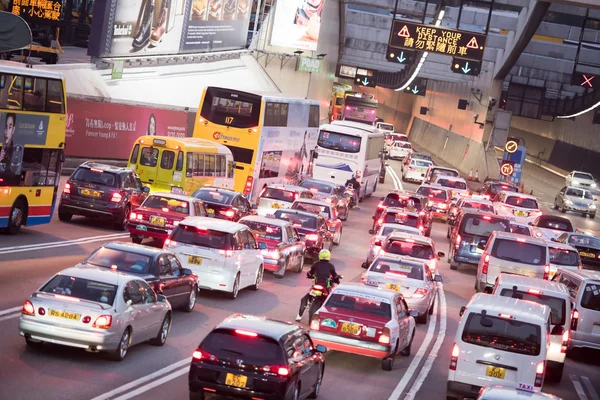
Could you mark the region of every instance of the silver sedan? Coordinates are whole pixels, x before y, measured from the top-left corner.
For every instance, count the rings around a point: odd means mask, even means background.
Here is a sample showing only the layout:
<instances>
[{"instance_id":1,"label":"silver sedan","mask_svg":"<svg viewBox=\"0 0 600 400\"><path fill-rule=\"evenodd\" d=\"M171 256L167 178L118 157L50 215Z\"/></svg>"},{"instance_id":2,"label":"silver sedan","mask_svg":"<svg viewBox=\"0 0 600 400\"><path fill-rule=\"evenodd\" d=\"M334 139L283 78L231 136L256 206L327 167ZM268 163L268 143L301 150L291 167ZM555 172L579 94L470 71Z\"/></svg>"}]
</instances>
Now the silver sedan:
<instances>
[{"instance_id":1,"label":"silver sedan","mask_svg":"<svg viewBox=\"0 0 600 400\"><path fill-rule=\"evenodd\" d=\"M385 239L390 233L397 232L404 232L409 234L422 236L422 232L418 229L404 225L392 223L385 223L376 231L372 229L368 232L373 235L370 241L366 259L366 262L362 264L362 268L367 268L369 265L377 256Z\"/></svg>"},{"instance_id":2,"label":"silver sedan","mask_svg":"<svg viewBox=\"0 0 600 400\"><path fill-rule=\"evenodd\" d=\"M585 216L586 214L593 218L595 218L597 206L592 194L589 190L568 186L562 188L556 196L554 202L554 209L559 210L563 213L570 211L579 213Z\"/></svg>"},{"instance_id":3,"label":"silver sedan","mask_svg":"<svg viewBox=\"0 0 600 400\"><path fill-rule=\"evenodd\" d=\"M111 358L117 361L124 359L130 346L147 341L158 346L164 345L170 330L172 317L171 306L164 296L156 294L146 282L137 277L108 269L85 267L72 267L59 272L28 298L24 303L19 323L19 332L29 346L37 346L44 342L85 349L90 352L107 352Z\"/></svg>"}]
</instances>

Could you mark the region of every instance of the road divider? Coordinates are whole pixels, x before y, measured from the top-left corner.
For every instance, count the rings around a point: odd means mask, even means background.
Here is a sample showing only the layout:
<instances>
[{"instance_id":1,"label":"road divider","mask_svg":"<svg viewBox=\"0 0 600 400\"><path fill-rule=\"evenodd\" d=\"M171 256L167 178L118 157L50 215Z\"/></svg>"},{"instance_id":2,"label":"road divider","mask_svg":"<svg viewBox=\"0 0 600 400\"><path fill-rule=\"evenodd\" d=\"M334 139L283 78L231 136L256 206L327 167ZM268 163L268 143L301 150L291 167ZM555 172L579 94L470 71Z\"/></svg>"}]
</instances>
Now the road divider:
<instances>
[{"instance_id":1,"label":"road divider","mask_svg":"<svg viewBox=\"0 0 600 400\"><path fill-rule=\"evenodd\" d=\"M88 237L77 239L61 241L62 242L50 242L35 244L0 248L0 255L41 250L78 245L102 241L107 241L124 238L130 235L127 233L120 233L118 234L114 234Z\"/></svg>"},{"instance_id":2,"label":"road divider","mask_svg":"<svg viewBox=\"0 0 600 400\"><path fill-rule=\"evenodd\" d=\"M8 309L0 311L0 322L18 317L21 313L22 308L20 305L19 307L15 307Z\"/></svg>"}]
</instances>

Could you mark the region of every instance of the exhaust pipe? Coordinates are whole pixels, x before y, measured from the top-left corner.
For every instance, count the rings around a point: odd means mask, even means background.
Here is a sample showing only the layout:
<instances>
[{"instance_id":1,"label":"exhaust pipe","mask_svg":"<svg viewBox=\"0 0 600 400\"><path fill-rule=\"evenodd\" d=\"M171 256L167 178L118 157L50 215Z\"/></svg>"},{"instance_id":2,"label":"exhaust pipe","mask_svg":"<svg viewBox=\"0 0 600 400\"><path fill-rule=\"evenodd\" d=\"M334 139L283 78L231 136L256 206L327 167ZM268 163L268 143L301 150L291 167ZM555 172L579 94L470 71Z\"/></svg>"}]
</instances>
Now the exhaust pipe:
<instances>
[{"instance_id":1,"label":"exhaust pipe","mask_svg":"<svg viewBox=\"0 0 600 400\"><path fill-rule=\"evenodd\" d=\"M98 353L99 351L96 346L91 346L87 348L86 351L92 353Z\"/></svg>"}]
</instances>

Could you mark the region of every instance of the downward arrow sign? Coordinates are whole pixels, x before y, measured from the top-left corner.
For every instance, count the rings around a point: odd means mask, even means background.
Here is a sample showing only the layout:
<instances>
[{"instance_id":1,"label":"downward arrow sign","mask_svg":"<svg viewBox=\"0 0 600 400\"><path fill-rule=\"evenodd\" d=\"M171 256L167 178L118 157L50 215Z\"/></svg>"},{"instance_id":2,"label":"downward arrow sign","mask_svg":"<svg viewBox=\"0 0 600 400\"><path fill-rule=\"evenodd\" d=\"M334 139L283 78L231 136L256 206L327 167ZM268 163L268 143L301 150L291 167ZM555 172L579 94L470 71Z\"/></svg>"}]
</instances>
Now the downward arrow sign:
<instances>
[{"instance_id":1,"label":"downward arrow sign","mask_svg":"<svg viewBox=\"0 0 600 400\"><path fill-rule=\"evenodd\" d=\"M419 90L416 85L415 85L413 89L412 88L412 93L415 94L419 93Z\"/></svg>"},{"instance_id":2,"label":"downward arrow sign","mask_svg":"<svg viewBox=\"0 0 600 400\"><path fill-rule=\"evenodd\" d=\"M405 61L406 61L406 57L404 57L404 53L402 51L399 57L396 57L399 62L402 63Z\"/></svg>"},{"instance_id":3,"label":"downward arrow sign","mask_svg":"<svg viewBox=\"0 0 600 400\"><path fill-rule=\"evenodd\" d=\"M462 71L466 74L470 71L472 70L469 68L469 64L470 63L466 62L464 68L463 66Z\"/></svg>"},{"instance_id":4,"label":"downward arrow sign","mask_svg":"<svg viewBox=\"0 0 600 400\"><path fill-rule=\"evenodd\" d=\"M366 79L366 76L362 82L364 86L367 86L369 82L367 78Z\"/></svg>"}]
</instances>

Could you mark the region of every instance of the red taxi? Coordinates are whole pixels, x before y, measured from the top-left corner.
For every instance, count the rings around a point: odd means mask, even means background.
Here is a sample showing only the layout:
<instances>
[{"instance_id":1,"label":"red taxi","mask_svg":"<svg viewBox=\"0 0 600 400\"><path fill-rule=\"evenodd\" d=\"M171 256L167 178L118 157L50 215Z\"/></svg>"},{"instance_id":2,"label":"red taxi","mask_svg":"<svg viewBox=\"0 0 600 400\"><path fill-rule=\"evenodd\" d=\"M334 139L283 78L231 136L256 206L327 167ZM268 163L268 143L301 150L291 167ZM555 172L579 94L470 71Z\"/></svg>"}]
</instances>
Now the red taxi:
<instances>
[{"instance_id":1,"label":"red taxi","mask_svg":"<svg viewBox=\"0 0 600 400\"><path fill-rule=\"evenodd\" d=\"M447 189L440 186L425 184L417 188L417 193L429 198L429 206L432 212L434 218L438 218L447 221L448 219L448 212L452 202L452 193Z\"/></svg>"},{"instance_id":2,"label":"red taxi","mask_svg":"<svg viewBox=\"0 0 600 400\"><path fill-rule=\"evenodd\" d=\"M273 271L275 276L282 279L287 269L290 269L298 273L302 271L306 246L300 239L298 233L291 223L287 221L273 218L257 216L247 216L237 221L247 226L253 232L257 242L266 244L266 249L261 250L264 260L264 270Z\"/></svg>"},{"instance_id":3,"label":"red taxi","mask_svg":"<svg viewBox=\"0 0 600 400\"><path fill-rule=\"evenodd\" d=\"M384 210L379 219L375 221L375 232L385 223L391 223L403 225L417 229L424 235L426 233L426 222L425 215L417 211L409 211L403 208L389 207Z\"/></svg>"},{"instance_id":4,"label":"red taxi","mask_svg":"<svg viewBox=\"0 0 600 400\"><path fill-rule=\"evenodd\" d=\"M164 242L169 236L174 228L185 218L191 216L208 216L203 201L188 196L169 193L155 193L148 196L141 206L133 210L129 216L128 224L128 228L132 242L139 244L146 238L151 238Z\"/></svg>"}]
</instances>

